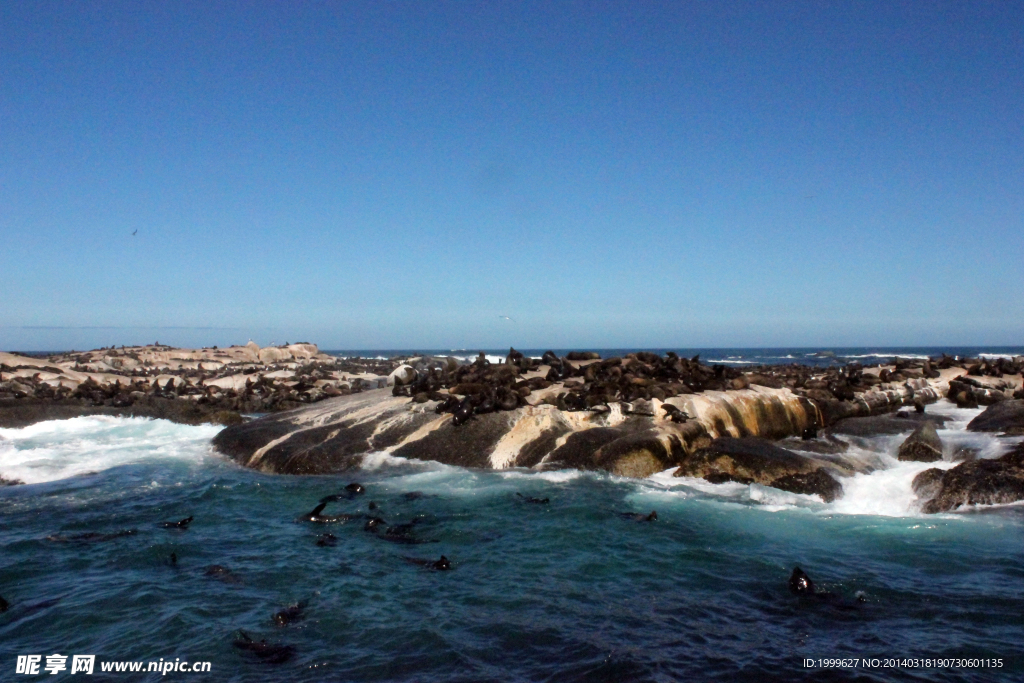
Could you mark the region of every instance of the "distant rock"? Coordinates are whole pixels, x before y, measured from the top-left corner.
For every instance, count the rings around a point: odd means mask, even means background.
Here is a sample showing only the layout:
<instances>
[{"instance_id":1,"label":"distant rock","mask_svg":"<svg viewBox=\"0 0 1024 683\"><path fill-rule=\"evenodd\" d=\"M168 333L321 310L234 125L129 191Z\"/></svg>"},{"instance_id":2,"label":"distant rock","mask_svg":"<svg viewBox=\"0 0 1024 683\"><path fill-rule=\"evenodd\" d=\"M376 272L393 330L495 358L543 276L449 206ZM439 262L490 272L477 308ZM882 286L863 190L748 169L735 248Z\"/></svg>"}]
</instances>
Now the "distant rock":
<instances>
[{"instance_id":1,"label":"distant rock","mask_svg":"<svg viewBox=\"0 0 1024 683\"><path fill-rule=\"evenodd\" d=\"M1024 434L1024 400L1006 400L992 405L970 422L967 427L967 431L984 432L1000 432L1011 435Z\"/></svg>"},{"instance_id":2,"label":"distant rock","mask_svg":"<svg viewBox=\"0 0 1024 683\"><path fill-rule=\"evenodd\" d=\"M938 435L933 422L925 421L903 442L898 451L898 460L903 461L932 462L942 460L942 442Z\"/></svg>"}]
</instances>

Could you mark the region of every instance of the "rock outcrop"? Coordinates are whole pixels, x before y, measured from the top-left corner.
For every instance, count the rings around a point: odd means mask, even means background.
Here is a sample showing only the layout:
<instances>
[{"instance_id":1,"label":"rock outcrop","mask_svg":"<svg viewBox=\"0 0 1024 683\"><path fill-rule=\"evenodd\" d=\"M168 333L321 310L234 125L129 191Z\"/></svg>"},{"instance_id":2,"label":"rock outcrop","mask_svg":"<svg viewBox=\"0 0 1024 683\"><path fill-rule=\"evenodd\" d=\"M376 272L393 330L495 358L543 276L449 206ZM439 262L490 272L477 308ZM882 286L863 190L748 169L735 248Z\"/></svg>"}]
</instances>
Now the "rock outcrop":
<instances>
[{"instance_id":1,"label":"rock outcrop","mask_svg":"<svg viewBox=\"0 0 1024 683\"><path fill-rule=\"evenodd\" d=\"M926 513L937 513L955 510L964 506L1006 504L1024 500L1024 445L1019 445L1013 450L999 458L968 461L942 473L936 492L921 508ZM931 470L927 470L914 481L924 494L936 489L935 479L939 477Z\"/></svg>"},{"instance_id":2,"label":"rock outcrop","mask_svg":"<svg viewBox=\"0 0 1024 683\"><path fill-rule=\"evenodd\" d=\"M970 422L967 427L968 431L983 432L999 432L1011 435L1024 434L1024 400L1007 400L993 404Z\"/></svg>"},{"instance_id":3,"label":"rock outcrop","mask_svg":"<svg viewBox=\"0 0 1024 683\"><path fill-rule=\"evenodd\" d=\"M745 484L756 483L796 493L818 495L827 503L842 495L842 487L826 470L821 463L778 446L767 440L758 438L734 438L724 437L716 439L708 446L687 457L673 475L678 477L685 476L702 478L712 483L732 481Z\"/></svg>"},{"instance_id":4,"label":"rock outcrop","mask_svg":"<svg viewBox=\"0 0 1024 683\"><path fill-rule=\"evenodd\" d=\"M934 423L930 421L923 421L911 435L900 446L898 452L898 460L903 461L932 462L942 460L943 448L941 440L937 433Z\"/></svg>"}]
</instances>

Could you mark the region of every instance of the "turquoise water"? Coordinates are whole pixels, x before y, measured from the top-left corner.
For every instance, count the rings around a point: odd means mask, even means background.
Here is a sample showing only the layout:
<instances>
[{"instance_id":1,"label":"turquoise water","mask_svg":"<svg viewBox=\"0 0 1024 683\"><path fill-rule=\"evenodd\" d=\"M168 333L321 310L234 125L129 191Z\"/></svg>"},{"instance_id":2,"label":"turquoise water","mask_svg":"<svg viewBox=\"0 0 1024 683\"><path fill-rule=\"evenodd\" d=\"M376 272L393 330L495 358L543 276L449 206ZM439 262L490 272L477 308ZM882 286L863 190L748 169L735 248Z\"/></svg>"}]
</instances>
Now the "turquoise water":
<instances>
[{"instance_id":1,"label":"turquoise water","mask_svg":"<svg viewBox=\"0 0 1024 683\"><path fill-rule=\"evenodd\" d=\"M0 489L0 594L12 604L0 617L0 680L75 679L80 675L14 675L17 654L96 654L98 661L180 659L211 662L211 673L104 674L97 669L91 680L341 681L1020 680L1024 675L1024 507L1010 506L935 517L921 516L900 499L915 471L893 467L849 487L847 498L829 507L813 498L735 484L717 486L660 475L640 481L573 472L483 472L377 456L364 468L345 477L275 477L242 469L209 451L215 427L191 427L141 419L90 417L0 432L0 473L34 483ZM804 658L945 657L1002 658L1002 669L805 669ZM364 519L323 526L295 519L352 480L364 484L367 493L329 504L325 514L373 514L393 524L409 523L419 544L393 544L364 529ZM289 661L273 665L232 646L239 630L296 649ZM799 564L836 602L796 598L787 589L788 575ZM101 541L51 541L46 536L129 530L137 533ZM281 628L271 620L274 612L306 599L304 618ZM442 554L451 559L452 571L430 571L404 558L436 560ZM623 519L618 512L659 513L656 523ZM165 530L157 524L195 517L188 531ZM210 564L227 567L231 581L205 575ZM338 537L334 548L315 545L326 530ZM516 494L550 499L548 504L526 504Z\"/></svg>"}]
</instances>

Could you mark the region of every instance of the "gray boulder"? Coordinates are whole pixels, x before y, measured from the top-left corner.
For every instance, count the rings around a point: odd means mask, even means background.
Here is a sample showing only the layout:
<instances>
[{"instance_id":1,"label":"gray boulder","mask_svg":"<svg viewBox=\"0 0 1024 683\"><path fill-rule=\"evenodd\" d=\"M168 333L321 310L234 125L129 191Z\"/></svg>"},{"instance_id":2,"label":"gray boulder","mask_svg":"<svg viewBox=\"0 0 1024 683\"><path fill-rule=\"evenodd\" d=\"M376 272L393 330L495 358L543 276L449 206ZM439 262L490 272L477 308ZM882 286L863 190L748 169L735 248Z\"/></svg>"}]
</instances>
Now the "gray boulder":
<instances>
[{"instance_id":1,"label":"gray boulder","mask_svg":"<svg viewBox=\"0 0 1024 683\"><path fill-rule=\"evenodd\" d=\"M1024 400L1006 400L992 405L970 422L967 427L967 431L986 432L1000 432L1011 435L1024 434Z\"/></svg>"},{"instance_id":2,"label":"gray boulder","mask_svg":"<svg viewBox=\"0 0 1024 683\"><path fill-rule=\"evenodd\" d=\"M904 442L900 447L898 453L898 460L903 461L932 462L942 460L942 443L932 422L926 421L921 424Z\"/></svg>"}]
</instances>

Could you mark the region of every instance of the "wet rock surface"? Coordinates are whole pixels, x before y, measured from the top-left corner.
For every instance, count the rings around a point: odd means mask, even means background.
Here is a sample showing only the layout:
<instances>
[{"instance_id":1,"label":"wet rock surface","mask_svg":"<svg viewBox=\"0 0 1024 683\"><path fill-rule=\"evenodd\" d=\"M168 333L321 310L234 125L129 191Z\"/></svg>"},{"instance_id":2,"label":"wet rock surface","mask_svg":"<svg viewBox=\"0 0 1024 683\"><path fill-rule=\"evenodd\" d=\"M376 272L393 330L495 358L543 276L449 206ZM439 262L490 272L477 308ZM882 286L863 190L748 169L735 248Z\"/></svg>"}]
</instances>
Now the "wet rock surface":
<instances>
[{"instance_id":1,"label":"wet rock surface","mask_svg":"<svg viewBox=\"0 0 1024 683\"><path fill-rule=\"evenodd\" d=\"M712 483L721 483L731 481L747 484L756 483L796 493L819 495L826 502L831 502L842 494L842 487L819 463L811 459L780 447L764 438L718 438L707 447L701 449L685 460L673 475L703 478Z\"/></svg>"},{"instance_id":2,"label":"wet rock surface","mask_svg":"<svg viewBox=\"0 0 1024 683\"><path fill-rule=\"evenodd\" d=\"M902 461L935 462L942 459L942 442L932 421L923 421L911 435L900 446L898 452L898 459Z\"/></svg>"},{"instance_id":3,"label":"wet rock surface","mask_svg":"<svg viewBox=\"0 0 1024 683\"><path fill-rule=\"evenodd\" d=\"M999 402L987 408L967 425L968 431L983 432L1000 432L1013 435L1024 434L1024 400L1017 399Z\"/></svg>"},{"instance_id":4,"label":"wet rock surface","mask_svg":"<svg viewBox=\"0 0 1024 683\"><path fill-rule=\"evenodd\" d=\"M937 485L934 480L938 476L931 469L919 476L922 493L928 493L937 488L937 492L921 509L926 513L937 513L955 510L964 506L1006 504L1024 500L1024 445L1017 445L1013 450L999 458L968 461L942 473ZM915 479L915 487L920 483Z\"/></svg>"}]
</instances>

